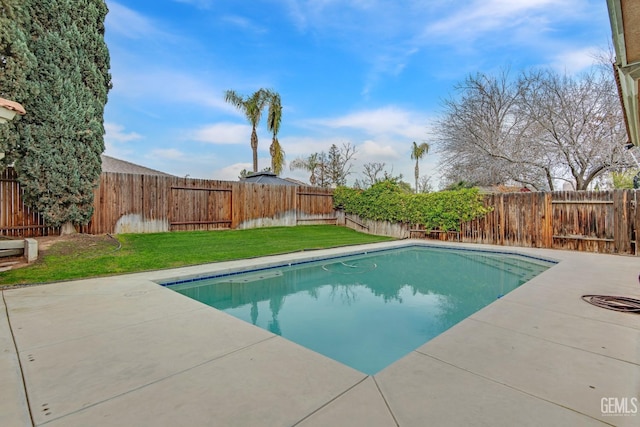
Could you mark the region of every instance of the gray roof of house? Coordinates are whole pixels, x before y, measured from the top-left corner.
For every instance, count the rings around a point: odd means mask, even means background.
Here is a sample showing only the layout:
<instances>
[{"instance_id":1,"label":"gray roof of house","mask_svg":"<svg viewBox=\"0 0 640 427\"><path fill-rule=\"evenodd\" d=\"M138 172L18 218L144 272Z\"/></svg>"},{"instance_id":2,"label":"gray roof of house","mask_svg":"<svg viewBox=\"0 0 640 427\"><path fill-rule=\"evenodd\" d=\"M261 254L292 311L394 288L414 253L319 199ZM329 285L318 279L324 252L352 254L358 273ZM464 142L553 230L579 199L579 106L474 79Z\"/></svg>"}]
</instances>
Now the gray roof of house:
<instances>
[{"instance_id":1,"label":"gray roof of house","mask_svg":"<svg viewBox=\"0 0 640 427\"><path fill-rule=\"evenodd\" d=\"M300 184L286 179L280 178L275 174L271 172L258 172L246 177L242 181L246 182L266 184L275 185L280 185L297 186L302 184Z\"/></svg>"},{"instance_id":2,"label":"gray roof of house","mask_svg":"<svg viewBox=\"0 0 640 427\"><path fill-rule=\"evenodd\" d=\"M123 173L134 174L151 175L172 176L172 175L136 164L104 155L101 155L102 163L102 172Z\"/></svg>"}]
</instances>

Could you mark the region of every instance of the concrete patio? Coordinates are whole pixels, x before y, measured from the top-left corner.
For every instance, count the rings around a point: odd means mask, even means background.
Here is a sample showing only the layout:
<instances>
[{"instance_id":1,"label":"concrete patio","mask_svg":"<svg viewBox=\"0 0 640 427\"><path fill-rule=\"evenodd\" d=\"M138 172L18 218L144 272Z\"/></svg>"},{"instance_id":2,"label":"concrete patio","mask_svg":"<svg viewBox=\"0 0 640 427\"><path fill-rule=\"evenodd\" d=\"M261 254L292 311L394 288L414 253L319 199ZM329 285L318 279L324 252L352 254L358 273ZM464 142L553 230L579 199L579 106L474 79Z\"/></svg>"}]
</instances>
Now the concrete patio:
<instances>
[{"instance_id":1,"label":"concrete patio","mask_svg":"<svg viewBox=\"0 0 640 427\"><path fill-rule=\"evenodd\" d=\"M274 264L290 259L303 259L408 244L403 241L161 271L3 290L0 305L0 426L365 426L541 426L640 425L640 315L616 312L592 306L579 298L584 294L610 294L640 298L640 258L559 251L472 245L473 249L504 250L558 260L558 264L416 350L374 376L369 376L153 283L163 279Z\"/></svg>"}]
</instances>

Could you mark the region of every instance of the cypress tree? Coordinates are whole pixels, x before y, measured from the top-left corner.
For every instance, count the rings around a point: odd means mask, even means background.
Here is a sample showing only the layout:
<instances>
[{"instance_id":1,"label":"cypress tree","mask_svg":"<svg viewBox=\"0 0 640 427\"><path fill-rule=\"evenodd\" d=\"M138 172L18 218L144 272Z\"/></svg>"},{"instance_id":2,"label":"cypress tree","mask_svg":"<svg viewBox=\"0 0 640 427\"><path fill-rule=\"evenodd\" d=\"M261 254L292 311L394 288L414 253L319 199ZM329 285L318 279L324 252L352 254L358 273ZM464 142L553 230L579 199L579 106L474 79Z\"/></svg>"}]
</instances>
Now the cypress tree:
<instances>
[{"instance_id":1,"label":"cypress tree","mask_svg":"<svg viewBox=\"0 0 640 427\"><path fill-rule=\"evenodd\" d=\"M110 83L108 50L104 40L104 21L108 10L104 0L25 0L24 4L30 19L28 26L28 47L37 60L38 66L30 71L28 78L38 85L39 96L23 100L27 115L17 123L20 139L15 167L24 193L24 200L40 212L48 224L53 226L88 223L93 212L93 191L97 185L101 170L100 156L104 149L104 136L103 115Z\"/></svg>"},{"instance_id":2,"label":"cypress tree","mask_svg":"<svg viewBox=\"0 0 640 427\"><path fill-rule=\"evenodd\" d=\"M0 97L22 103L26 100L37 96L36 85L27 79L28 75L36 66L36 58L29 50L24 25L28 20L21 0L0 0ZM20 119L18 115L12 122L0 125L0 152L5 153L5 157L0 162L0 169L4 168L4 165L9 164L15 159L16 148L19 142L19 134L16 128L16 122Z\"/></svg>"}]
</instances>

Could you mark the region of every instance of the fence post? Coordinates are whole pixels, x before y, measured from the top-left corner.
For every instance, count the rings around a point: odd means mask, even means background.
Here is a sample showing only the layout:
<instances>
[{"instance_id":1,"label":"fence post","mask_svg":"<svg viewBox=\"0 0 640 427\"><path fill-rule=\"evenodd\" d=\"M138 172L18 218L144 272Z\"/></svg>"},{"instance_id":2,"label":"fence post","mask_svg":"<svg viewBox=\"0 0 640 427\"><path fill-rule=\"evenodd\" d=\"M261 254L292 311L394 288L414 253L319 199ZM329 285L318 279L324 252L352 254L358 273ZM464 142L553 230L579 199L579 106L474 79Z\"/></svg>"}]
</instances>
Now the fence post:
<instances>
[{"instance_id":1,"label":"fence post","mask_svg":"<svg viewBox=\"0 0 640 427\"><path fill-rule=\"evenodd\" d=\"M631 225L629 215L629 211L628 194L627 190L613 190L614 214L614 248L615 252L620 254L625 253L631 253L630 231Z\"/></svg>"},{"instance_id":2,"label":"fence post","mask_svg":"<svg viewBox=\"0 0 640 427\"><path fill-rule=\"evenodd\" d=\"M502 246L504 245L505 231L505 222L506 224L505 215L504 198L504 194L501 193L499 196L498 210L498 225L499 229L498 240L500 245Z\"/></svg>"},{"instance_id":3,"label":"fence post","mask_svg":"<svg viewBox=\"0 0 640 427\"><path fill-rule=\"evenodd\" d=\"M548 248L553 248L553 206L552 201L553 197L553 193L549 192L545 192L544 195L543 220L543 247Z\"/></svg>"}]
</instances>

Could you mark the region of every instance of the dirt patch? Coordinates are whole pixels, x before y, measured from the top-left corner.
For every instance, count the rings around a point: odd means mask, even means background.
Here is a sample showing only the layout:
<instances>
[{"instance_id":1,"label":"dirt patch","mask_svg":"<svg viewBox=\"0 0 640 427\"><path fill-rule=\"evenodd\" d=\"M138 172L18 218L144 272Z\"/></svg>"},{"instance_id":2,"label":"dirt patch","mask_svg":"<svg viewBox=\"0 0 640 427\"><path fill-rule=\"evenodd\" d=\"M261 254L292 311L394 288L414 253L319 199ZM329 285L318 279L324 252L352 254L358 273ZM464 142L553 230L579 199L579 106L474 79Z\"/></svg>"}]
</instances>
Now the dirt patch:
<instances>
[{"instance_id":1,"label":"dirt patch","mask_svg":"<svg viewBox=\"0 0 640 427\"><path fill-rule=\"evenodd\" d=\"M48 254L63 255L67 256L81 253L85 254L100 249L111 247L116 248L119 244L117 240L107 235L72 234L63 236L49 236L36 238L38 241L39 254L45 255Z\"/></svg>"},{"instance_id":2,"label":"dirt patch","mask_svg":"<svg viewBox=\"0 0 640 427\"><path fill-rule=\"evenodd\" d=\"M44 255L55 255L75 257L90 257L92 253L99 252L109 249L116 250L119 246L119 242L114 238L108 235L71 234L73 235L34 237L38 242L38 260L41 260ZM23 257L7 257L5 258L0 258L0 266L5 265L9 266L13 269L23 267L28 265Z\"/></svg>"}]
</instances>

